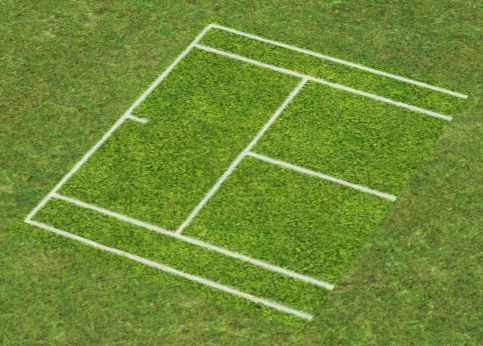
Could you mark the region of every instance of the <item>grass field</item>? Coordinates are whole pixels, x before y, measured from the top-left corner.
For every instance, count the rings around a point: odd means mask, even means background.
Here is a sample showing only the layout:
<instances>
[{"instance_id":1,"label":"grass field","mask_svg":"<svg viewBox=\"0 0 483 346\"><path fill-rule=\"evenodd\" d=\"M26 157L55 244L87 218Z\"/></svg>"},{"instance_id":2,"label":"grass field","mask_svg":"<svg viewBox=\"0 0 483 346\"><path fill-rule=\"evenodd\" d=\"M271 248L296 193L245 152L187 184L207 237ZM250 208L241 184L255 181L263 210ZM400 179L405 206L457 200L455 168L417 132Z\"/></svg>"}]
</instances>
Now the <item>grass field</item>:
<instances>
[{"instance_id":1,"label":"grass field","mask_svg":"<svg viewBox=\"0 0 483 346\"><path fill-rule=\"evenodd\" d=\"M137 299L148 306L143 311L153 311L152 302L161 299L176 300L171 292L176 289L178 297L195 294L202 298L190 298L189 309L199 299L215 304L213 312L205 305L198 329L207 344L232 344L238 329L244 332L235 343L255 343L246 325L258 324L258 328L273 330L273 336L259 335L257 344L323 342L333 341L321 321L321 306L333 307L338 285L348 289L344 280L362 246L385 241L383 235L374 240L378 223L389 229L399 222L386 221L407 201L406 186L451 121L459 121L469 94L479 86L434 76L416 80L370 64L357 64L286 44L211 24L191 43L182 38L188 48L164 63L161 76L147 89L129 93L138 97L122 117L113 117L92 143L59 170L57 182L31 207L24 225L14 221L9 229L25 229L23 239L38 239L44 247L76 252L77 256L103 262L96 265L92 275L104 277L108 270L132 271L142 279L134 296L151 296ZM174 329L185 325L174 312L151 313L148 322L155 334L135 331L127 343L166 342L184 344L194 343ZM21 337L12 337L12 327L7 327L6 342L68 343L72 340L62 322L54 339L39 332L29 333L29 326ZM101 337L96 327L88 322L73 343L108 343L119 339L122 333ZM229 320L234 323L217 342L203 324L221 314L217 329ZM388 342L383 335L375 336L366 330L357 342ZM345 332L337 337L338 342L356 342ZM76 264L77 271L88 273L85 259ZM3 236L2 245L13 244L15 236ZM25 289L3 290L6 298ZM421 339L422 326L411 340L407 344ZM127 301L117 300L116 306L126 309ZM65 270L61 280L77 272ZM352 289L359 291L368 286L366 282ZM64 285L65 294L76 285ZM102 284L108 295L115 291ZM74 239L94 247L78 244ZM433 256L440 255L444 245ZM449 337L461 337L454 332Z\"/></svg>"}]
</instances>

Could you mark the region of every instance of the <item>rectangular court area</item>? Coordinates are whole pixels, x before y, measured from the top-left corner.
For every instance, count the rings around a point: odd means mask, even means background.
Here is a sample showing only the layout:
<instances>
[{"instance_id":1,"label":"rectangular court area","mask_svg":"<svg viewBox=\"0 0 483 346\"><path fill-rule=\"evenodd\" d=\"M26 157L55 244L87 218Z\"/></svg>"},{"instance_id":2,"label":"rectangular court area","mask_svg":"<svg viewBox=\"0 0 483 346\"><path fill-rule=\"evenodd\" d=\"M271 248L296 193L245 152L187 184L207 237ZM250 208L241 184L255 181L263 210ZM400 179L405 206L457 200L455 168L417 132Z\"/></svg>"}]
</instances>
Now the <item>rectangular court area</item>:
<instances>
[{"instance_id":1,"label":"rectangular court area","mask_svg":"<svg viewBox=\"0 0 483 346\"><path fill-rule=\"evenodd\" d=\"M468 96L441 88L368 68L217 25L211 23L57 185L26 218L25 222L211 287L254 312L253 305L274 319L288 314L292 318L310 320L453 117Z\"/></svg>"}]
</instances>

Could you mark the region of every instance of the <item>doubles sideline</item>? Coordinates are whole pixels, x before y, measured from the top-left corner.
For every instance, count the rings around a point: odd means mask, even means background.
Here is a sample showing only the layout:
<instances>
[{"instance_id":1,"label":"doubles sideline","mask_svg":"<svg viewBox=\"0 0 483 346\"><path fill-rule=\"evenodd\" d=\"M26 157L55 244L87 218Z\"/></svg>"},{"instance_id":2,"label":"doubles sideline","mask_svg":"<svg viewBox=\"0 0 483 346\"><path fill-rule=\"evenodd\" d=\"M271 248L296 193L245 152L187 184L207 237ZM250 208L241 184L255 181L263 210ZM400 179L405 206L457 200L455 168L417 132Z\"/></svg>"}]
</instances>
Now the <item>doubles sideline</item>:
<instances>
[{"instance_id":1,"label":"doubles sideline","mask_svg":"<svg viewBox=\"0 0 483 346\"><path fill-rule=\"evenodd\" d=\"M39 227L57 234L86 244L98 249L118 255L161 270L211 287L219 290L224 291L257 303L265 305L310 321L313 317L313 315L289 307L280 303L266 299L261 298L245 293L233 288L193 275L180 271L170 267L114 248L108 247L90 240L35 221L29 219L24 221L27 223Z\"/></svg>"}]
</instances>

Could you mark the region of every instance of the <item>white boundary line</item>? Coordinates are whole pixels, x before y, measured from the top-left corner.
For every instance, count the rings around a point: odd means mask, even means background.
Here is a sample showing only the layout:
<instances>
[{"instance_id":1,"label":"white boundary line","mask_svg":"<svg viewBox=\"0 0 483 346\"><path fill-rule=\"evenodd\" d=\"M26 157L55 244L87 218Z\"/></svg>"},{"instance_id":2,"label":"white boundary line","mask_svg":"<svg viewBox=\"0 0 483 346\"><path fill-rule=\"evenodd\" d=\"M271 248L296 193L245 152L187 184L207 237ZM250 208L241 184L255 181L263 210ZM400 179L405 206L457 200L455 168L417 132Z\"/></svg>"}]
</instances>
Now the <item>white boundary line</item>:
<instances>
[{"instance_id":1,"label":"white boundary line","mask_svg":"<svg viewBox=\"0 0 483 346\"><path fill-rule=\"evenodd\" d=\"M370 72L416 85L452 95L455 96L466 99L469 96L462 94L420 82L406 78L391 74L377 70L353 63L321 54L289 45L276 41L267 39L254 35L243 32L216 24L211 24L211 27L216 28L230 32L253 39L261 41L310 55L342 64L355 68L361 69Z\"/></svg>"},{"instance_id":2,"label":"white boundary line","mask_svg":"<svg viewBox=\"0 0 483 346\"><path fill-rule=\"evenodd\" d=\"M36 221L28 220L26 223L42 228L63 236L86 244L98 249L119 255L144 264L181 277L212 287L219 290L224 291L257 303L265 305L276 309L305 319L310 321L314 316L305 312L293 309L277 302L253 296L235 289L206 279L183 272L162 264L113 248L105 246L85 238L74 235Z\"/></svg>"},{"instance_id":3,"label":"white boundary line","mask_svg":"<svg viewBox=\"0 0 483 346\"><path fill-rule=\"evenodd\" d=\"M230 166L220 178L217 182L204 198L195 208L191 213L187 219L183 223L175 233L180 234L183 230L191 221L216 191L225 180L233 171L239 163L248 152L256 143L269 127L273 123L292 100L299 91L300 91L307 81L307 78L303 78L302 80L295 88L287 98L270 119L259 132L248 146L244 149Z\"/></svg>"},{"instance_id":4,"label":"white boundary line","mask_svg":"<svg viewBox=\"0 0 483 346\"><path fill-rule=\"evenodd\" d=\"M360 191L368 193L393 201L395 201L397 197L396 196L384 193L362 186L350 183L343 180L339 179L323 174L301 167L297 166L281 161L262 155L251 152L248 152L247 155L257 158L264 161L268 162L288 168L293 170L312 175L316 176L320 178L341 184L346 186L351 187Z\"/></svg>"},{"instance_id":5,"label":"white boundary line","mask_svg":"<svg viewBox=\"0 0 483 346\"><path fill-rule=\"evenodd\" d=\"M175 233L130 217L125 216L72 198L55 193L52 197L85 208L107 215L149 230L165 235L185 241L189 243L203 247L220 253L252 264L293 278L331 290L334 286L325 282L281 268L259 260L254 259L204 242L199 240Z\"/></svg>"},{"instance_id":6,"label":"white boundary line","mask_svg":"<svg viewBox=\"0 0 483 346\"><path fill-rule=\"evenodd\" d=\"M451 116L444 115L424 109L414 106L399 102L383 97L345 86L328 82L324 80L316 78L293 71L267 64L234 54L225 52L211 47L196 44L195 47L207 51L249 63L255 65L277 71L286 74L302 78L339 89L341 89L356 94L374 99L383 102L414 111L426 114L449 121L453 120Z\"/></svg>"}]
</instances>

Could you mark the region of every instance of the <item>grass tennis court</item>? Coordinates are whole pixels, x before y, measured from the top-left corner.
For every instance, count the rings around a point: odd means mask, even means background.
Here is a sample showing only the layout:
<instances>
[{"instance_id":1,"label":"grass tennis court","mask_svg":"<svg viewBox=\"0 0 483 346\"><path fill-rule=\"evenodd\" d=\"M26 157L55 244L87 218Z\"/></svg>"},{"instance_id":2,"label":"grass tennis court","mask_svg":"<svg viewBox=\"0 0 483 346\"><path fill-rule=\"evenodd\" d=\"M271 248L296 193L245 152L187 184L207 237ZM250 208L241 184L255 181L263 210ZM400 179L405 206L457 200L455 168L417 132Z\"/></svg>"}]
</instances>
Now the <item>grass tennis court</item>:
<instances>
[{"instance_id":1,"label":"grass tennis court","mask_svg":"<svg viewBox=\"0 0 483 346\"><path fill-rule=\"evenodd\" d=\"M429 345L481 345L483 310L482 230L483 226L482 94L483 4L479 1L261 1L200 0L172 1L146 0L107 1L3 0L1 9L0 157L0 344L5 346L80 345L294 345Z\"/></svg>"},{"instance_id":2,"label":"grass tennis court","mask_svg":"<svg viewBox=\"0 0 483 346\"><path fill-rule=\"evenodd\" d=\"M117 249L134 259L184 277L232 294L230 303L245 309L261 309L267 317L298 325L296 318L310 320L450 121L467 96L454 92L333 59L211 24L84 157L27 218L25 222L68 236L72 234L114 253Z\"/></svg>"}]
</instances>

